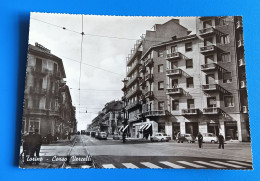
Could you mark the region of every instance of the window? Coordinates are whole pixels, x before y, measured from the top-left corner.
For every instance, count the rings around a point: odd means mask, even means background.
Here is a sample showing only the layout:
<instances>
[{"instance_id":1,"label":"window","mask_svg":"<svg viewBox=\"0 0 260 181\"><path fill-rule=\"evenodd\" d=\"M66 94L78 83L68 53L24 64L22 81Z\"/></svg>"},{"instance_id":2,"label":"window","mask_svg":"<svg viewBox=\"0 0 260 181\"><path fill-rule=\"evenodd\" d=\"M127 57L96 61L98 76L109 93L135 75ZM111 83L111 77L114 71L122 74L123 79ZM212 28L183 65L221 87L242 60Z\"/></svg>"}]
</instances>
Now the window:
<instances>
[{"instance_id":1,"label":"window","mask_svg":"<svg viewBox=\"0 0 260 181\"><path fill-rule=\"evenodd\" d=\"M30 118L29 123L29 131L35 131L35 129L38 129L40 134L40 120L39 119L31 120Z\"/></svg>"},{"instance_id":2,"label":"window","mask_svg":"<svg viewBox=\"0 0 260 181\"><path fill-rule=\"evenodd\" d=\"M172 110L179 110L179 101L177 100L173 100L172 103Z\"/></svg>"},{"instance_id":3,"label":"window","mask_svg":"<svg viewBox=\"0 0 260 181\"><path fill-rule=\"evenodd\" d=\"M177 88L178 86L178 79L173 79L171 80L172 86L173 88Z\"/></svg>"},{"instance_id":4,"label":"window","mask_svg":"<svg viewBox=\"0 0 260 181\"><path fill-rule=\"evenodd\" d=\"M163 102L158 102L158 110L164 110L164 102L162 101Z\"/></svg>"},{"instance_id":5,"label":"window","mask_svg":"<svg viewBox=\"0 0 260 181\"><path fill-rule=\"evenodd\" d=\"M177 52L177 46L171 46L171 53Z\"/></svg>"},{"instance_id":6,"label":"window","mask_svg":"<svg viewBox=\"0 0 260 181\"><path fill-rule=\"evenodd\" d=\"M158 65L158 70L159 74L161 72L163 72L163 64L159 64L161 65Z\"/></svg>"},{"instance_id":7,"label":"window","mask_svg":"<svg viewBox=\"0 0 260 181\"><path fill-rule=\"evenodd\" d=\"M195 107L194 103L194 99L188 99L187 102L187 108L190 109L194 109Z\"/></svg>"},{"instance_id":8,"label":"window","mask_svg":"<svg viewBox=\"0 0 260 181\"><path fill-rule=\"evenodd\" d=\"M228 53L225 53L221 54L221 61L225 63L227 62L231 62L230 55L229 51Z\"/></svg>"},{"instance_id":9,"label":"window","mask_svg":"<svg viewBox=\"0 0 260 181\"><path fill-rule=\"evenodd\" d=\"M188 51L192 51L192 42L188 43L186 43L185 46L185 50Z\"/></svg>"},{"instance_id":10,"label":"window","mask_svg":"<svg viewBox=\"0 0 260 181\"><path fill-rule=\"evenodd\" d=\"M164 51L162 50L158 50L158 57L163 57L164 55Z\"/></svg>"},{"instance_id":11,"label":"window","mask_svg":"<svg viewBox=\"0 0 260 181\"><path fill-rule=\"evenodd\" d=\"M216 97L210 97L207 99L207 103L208 107L216 107L217 106L216 103Z\"/></svg>"},{"instance_id":12,"label":"window","mask_svg":"<svg viewBox=\"0 0 260 181\"><path fill-rule=\"evenodd\" d=\"M193 60L191 59L187 59L186 62L186 68L193 68Z\"/></svg>"},{"instance_id":13,"label":"window","mask_svg":"<svg viewBox=\"0 0 260 181\"><path fill-rule=\"evenodd\" d=\"M234 103L233 96L224 96L224 99L225 107L234 107Z\"/></svg>"},{"instance_id":14,"label":"window","mask_svg":"<svg viewBox=\"0 0 260 181\"><path fill-rule=\"evenodd\" d=\"M232 77L231 72L226 72L224 73L223 74L223 83L231 83L232 81Z\"/></svg>"},{"instance_id":15,"label":"window","mask_svg":"<svg viewBox=\"0 0 260 181\"><path fill-rule=\"evenodd\" d=\"M162 81L158 82L158 90L164 90L164 83L165 82Z\"/></svg>"},{"instance_id":16,"label":"window","mask_svg":"<svg viewBox=\"0 0 260 181\"><path fill-rule=\"evenodd\" d=\"M186 80L187 88L193 88L194 86L193 81L193 77L188 78Z\"/></svg>"},{"instance_id":17,"label":"window","mask_svg":"<svg viewBox=\"0 0 260 181\"><path fill-rule=\"evenodd\" d=\"M230 39L229 35L222 35L221 37L220 35L220 40L221 44L226 44L230 43Z\"/></svg>"}]
</instances>

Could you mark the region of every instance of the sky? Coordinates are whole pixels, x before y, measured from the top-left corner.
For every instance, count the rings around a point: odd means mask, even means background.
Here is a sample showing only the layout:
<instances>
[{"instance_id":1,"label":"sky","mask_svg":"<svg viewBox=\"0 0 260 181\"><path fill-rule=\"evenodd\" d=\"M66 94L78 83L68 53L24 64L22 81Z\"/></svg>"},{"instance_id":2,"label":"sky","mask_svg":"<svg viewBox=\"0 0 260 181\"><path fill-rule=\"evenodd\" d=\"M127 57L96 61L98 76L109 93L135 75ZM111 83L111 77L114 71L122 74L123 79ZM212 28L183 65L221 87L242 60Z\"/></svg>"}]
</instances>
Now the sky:
<instances>
[{"instance_id":1,"label":"sky","mask_svg":"<svg viewBox=\"0 0 260 181\"><path fill-rule=\"evenodd\" d=\"M59 57L63 60L66 76L67 85L69 86L72 99L72 103L76 108L76 118L78 122L78 130L84 130L98 114L107 102L114 100L120 100L123 95L122 89L123 85L122 81L126 73L126 58L130 51L134 46L136 40L140 39L141 34L145 34L146 30L152 30L153 24L162 24L173 18L181 19L179 23L195 33L195 17L145 17L123 16L107 16L85 15L54 14L50 13L31 13L29 39L29 43L33 45L37 42L50 50L55 55ZM83 28L84 35L83 42L81 33ZM63 27L67 28L64 31Z\"/></svg>"}]
</instances>

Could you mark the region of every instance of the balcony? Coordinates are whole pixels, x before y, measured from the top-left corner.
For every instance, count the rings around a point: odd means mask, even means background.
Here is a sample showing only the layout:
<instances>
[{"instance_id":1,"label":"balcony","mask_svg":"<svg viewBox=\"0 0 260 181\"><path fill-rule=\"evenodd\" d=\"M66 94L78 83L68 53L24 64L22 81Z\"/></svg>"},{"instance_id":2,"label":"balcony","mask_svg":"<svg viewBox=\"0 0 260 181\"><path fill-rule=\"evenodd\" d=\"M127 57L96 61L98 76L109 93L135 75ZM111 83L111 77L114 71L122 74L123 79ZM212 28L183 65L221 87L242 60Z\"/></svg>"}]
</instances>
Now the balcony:
<instances>
[{"instance_id":1,"label":"balcony","mask_svg":"<svg viewBox=\"0 0 260 181\"><path fill-rule=\"evenodd\" d=\"M239 67L244 67L245 65L245 58L241 58L240 60L239 58Z\"/></svg>"},{"instance_id":2,"label":"balcony","mask_svg":"<svg viewBox=\"0 0 260 181\"><path fill-rule=\"evenodd\" d=\"M169 54L167 54L166 59L167 60L174 60L180 58L181 58L181 53L177 52L173 52Z\"/></svg>"},{"instance_id":3,"label":"balcony","mask_svg":"<svg viewBox=\"0 0 260 181\"><path fill-rule=\"evenodd\" d=\"M124 92L127 90L126 85L124 85L124 86L121 90Z\"/></svg>"},{"instance_id":4,"label":"balcony","mask_svg":"<svg viewBox=\"0 0 260 181\"><path fill-rule=\"evenodd\" d=\"M140 47L140 46L142 42L142 40L137 40L135 44L133 50L132 48L130 56L127 58L127 62L126 63L128 67L133 61L136 56L138 56L142 54L142 47Z\"/></svg>"},{"instance_id":5,"label":"balcony","mask_svg":"<svg viewBox=\"0 0 260 181\"><path fill-rule=\"evenodd\" d=\"M29 108L25 109L24 110L24 114L27 115L33 115L31 114L36 115L47 115L48 114L48 110L46 109L34 109L36 108L32 109Z\"/></svg>"},{"instance_id":6,"label":"balcony","mask_svg":"<svg viewBox=\"0 0 260 181\"><path fill-rule=\"evenodd\" d=\"M199 109L193 108L190 108L186 109L182 109L182 114L185 115L198 115L199 111Z\"/></svg>"},{"instance_id":7,"label":"balcony","mask_svg":"<svg viewBox=\"0 0 260 181\"><path fill-rule=\"evenodd\" d=\"M153 91L147 91L145 94L145 98L147 98L151 100L155 97L154 96Z\"/></svg>"},{"instance_id":8,"label":"balcony","mask_svg":"<svg viewBox=\"0 0 260 181\"><path fill-rule=\"evenodd\" d=\"M242 112L247 114L249 112L248 107L249 106L242 106Z\"/></svg>"},{"instance_id":9,"label":"balcony","mask_svg":"<svg viewBox=\"0 0 260 181\"><path fill-rule=\"evenodd\" d=\"M143 105L139 102L141 101L136 101L132 103L130 103L130 104L126 106L126 110L127 110Z\"/></svg>"},{"instance_id":10,"label":"balcony","mask_svg":"<svg viewBox=\"0 0 260 181\"><path fill-rule=\"evenodd\" d=\"M131 90L126 94L126 98L128 99L132 97L141 93L141 89L140 91L139 86L135 86L137 87Z\"/></svg>"},{"instance_id":11,"label":"balcony","mask_svg":"<svg viewBox=\"0 0 260 181\"><path fill-rule=\"evenodd\" d=\"M140 61L137 61L133 64L132 64L131 68L128 70L126 76L128 76L132 73L135 72L133 71L137 69L139 65L141 65Z\"/></svg>"},{"instance_id":12,"label":"balcony","mask_svg":"<svg viewBox=\"0 0 260 181\"><path fill-rule=\"evenodd\" d=\"M146 72L146 67L143 65L142 64L139 68L139 72Z\"/></svg>"},{"instance_id":13,"label":"balcony","mask_svg":"<svg viewBox=\"0 0 260 181\"><path fill-rule=\"evenodd\" d=\"M126 87L128 87L134 83L139 79L137 78L141 78L139 74L135 74L126 84Z\"/></svg>"},{"instance_id":14,"label":"balcony","mask_svg":"<svg viewBox=\"0 0 260 181\"><path fill-rule=\"evenodd\" d=\"M167 70L166 73L167 76L181 76L182 74L182 70L178 68L175 69Z\"/></svg>"},{"instance_id":15,"label":"balcony","mask_svg":"<svg viewBox=\"0 0 260 181\"><path fill-rule=\"evenodd\" d=\"M244 45L244 40L240 40L236 43L238 44L238 48L245 46Z\"/></svg>"},{"instance_id":16,"label":"balcony","mask_svg":"<svg viewBox=\"0 0 260 181\"><path fill-rule=\"evenodd\" d=\"M59 72L51 72L51 77L55 79L61 79L61 73Z\"/></svg>"},{"instance_id":17,"label":"balcony","mask_svg":"<svg viewBox=\"0 0 260 181\"><path fill-rule=\"evenodd\" d=\"M243 26L242 21L237 21L236 25L236 29L243 28Z\"/></svg>"},{"instance_id":18,"label":"balcony","mask_svg":"<svg viewBox=\"0 0 260 181\"><path fill-rule=\"evenodd\" d=\"M147 81L151 82L155 79L154 78L153 74L147 74L145 77L145 81Z\"/></svg>"},{"instance_id":19,"label":"balcony","mask_svg":"<svg viewBox=\"0 0 260 181\"><path fill-rule=\"evenodd\" d=\"M31 87L30 88L30 94L34 94L45 95L47 91L47 90L43 88Z\"/></svg>"},{"instance_id":20,"label":"balcony","mask_svg":"<svg viewBox=\"0 0 260 181\"><path fill-rule=\"evenodd\" d=\"M165 94L173 96L181 95L183 93L183 89L181 88L168 88L167 91L169 91Z\"/></svg>"},{"instance_id":21,"label":"balcony","mask_svg":"<svg viewBox=\"0 0 260 181\"><path fill-rule=\"evenodd\" d=\"M209 108L204 108L203 110L203 114L211 115L215 115L220 114L221 110L220 108L214 107L207 107Z\"/></svg>"},{"instance_id":22,"label":"balcony","mask_svg":"<svg viewBox=\"0 0 260 181\"><path fill-rule=\"evenodd\" d=\"M144 64L146 68L147 67L152 67L154 62L153 63L153 59L151 58L147 58L149 59L146 59Z\"/></svg>"},{"instance_id":23,"label":"balcony","mask_svg":"<svg viewBox=\"0 0 260 181\"><path fill-rule=\"evenodd\" d=\"M125 101L126 99L125 95L124 97L123 95L121 98L122 101Z\"/></svg>"},{"instance_id":24,"label":"balcony","mask_svg":"<svg viewBox=\"0 0 260 181\"><path fill-rule=\"evenodd\" d=\"M143 89L145 87L146 83L145 79L141 79L139 84Z\"/></svg>"},{"instance_id":25,"label":"balcony","mask_svg":"<svg viewBox=\"0 0 260 181\"><path fill-rule=\"evenodd\" d=\"M205 72L214 71L218 69L218 65L215 63L209 63L211 64L207 64L201 65L201 70Z\"/></svg>"},{"instance_id":26,"label":"balcony","mask_svg":"<svg viewBox=\"0 0 260 181\"><path fill-rule=\"evenodd\" d=\"M56 116L56 117L60 116L60 114L58 110L50 110L49 112L49 116Z\"/></svg>"},{"instance_id":27,"label":"balcony","mask_svg":"<svg viewBox=\"0 0 260 181\"><path fill-rule=\"evenodd\" d=\"M241 81L240 85L242 89L247 87L247 85L246 80L242 80L244 81Z\"/></svg>"},{"instance_id":28,"label":"balcony","mask_svg":"<svg viewBox=\"0 0 260 181\"><path fill-rule=\"evenodd\" d=\"M57 90L50 90L49 93L50 95L55 97L59 97L59 91Z\"/></svg>"},{"instance_id":29,"label":"balcony","mask_svg":"<svg viewBox=\"0 0 260 181\"><path fill-rule=\"evenodd\" d=\"M200 52L203 54L212 53L216 51L217 49L215 45L208 45L210 46L205 46L200 48Z\"/></svg>"},{"instance_id":30,"label":"balcony","mask_svg":"<svg viewBox=\"0 0 260 181\"><path fill-rule=\"evenodd\" d=\"M31 73L35 76L41 76L39 77L47 75L49 71L47 70L49 69L44 68L40 68L32 67L31 69Z\"/></svg>"},{"instance_id":31,"label":"balcony","mask_svg":"<svg viewBox=\"0 0 260 181\"><path fill-rule=\"evenodd\" d=\"M152 117L165 116L166 115L165 110L156 110L154 111L148 111L144 113L143 114L144 117Z\"/></svg>"},{"instance_id":32,"label":"balcony","mask_svg":"<svg viewBox=\"0 0 260 181\"><path fill-rule=\"evenodd\" d=\"M216 32L215 28L211 27L210 28L206 28L199 30L199 35L204 38L205 37L215 34Z\"/></svg>"},{"instance_id":33,"label":"balcony","mask_svg":"<svg viewBox=\"0 0 260 181\"><path fill-rule=\"evenodd\" d=\"M208 91L216 91L220 90L220 86L217 84L205 84L207 85L202 85L202 90L207 92Z\"/></svg>"}]
</instances>

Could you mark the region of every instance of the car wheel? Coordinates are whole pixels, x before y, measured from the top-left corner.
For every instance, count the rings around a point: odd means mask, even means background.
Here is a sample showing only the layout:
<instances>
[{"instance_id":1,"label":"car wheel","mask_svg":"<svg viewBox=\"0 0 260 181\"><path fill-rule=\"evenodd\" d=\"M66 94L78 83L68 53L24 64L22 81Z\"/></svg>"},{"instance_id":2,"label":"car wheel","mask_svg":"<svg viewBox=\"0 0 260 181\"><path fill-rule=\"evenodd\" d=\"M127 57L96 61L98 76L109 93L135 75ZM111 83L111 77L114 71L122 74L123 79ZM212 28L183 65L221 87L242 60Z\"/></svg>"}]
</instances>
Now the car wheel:
<instances>
[{"instance_id":1,"label":"car wheel","mask_svg":"<svg viewBox=\"0 0 260 181\"><path fill-rule=\"evenodd\" d=\"M165 141L163 137L161 140L163 143Z\"/></svg>"},{"instance_id":2,"label":"car wheel","mask_svg":"<svg viewBox=\"0 0 260 181\"><path fill-rule=\"evenodd\" d=\"M211 140L211 143L213 144L217 143L213 140Z\"/></svg>"},{"instance_id":3,"label":"car wheel","mask_svg":"<svg viewBox=\"0 0 260 181\"><path fill-rule=\"evenodd\" d=\"M183 143L183 141L180 142Z\"/></svg>"}]
</instances>

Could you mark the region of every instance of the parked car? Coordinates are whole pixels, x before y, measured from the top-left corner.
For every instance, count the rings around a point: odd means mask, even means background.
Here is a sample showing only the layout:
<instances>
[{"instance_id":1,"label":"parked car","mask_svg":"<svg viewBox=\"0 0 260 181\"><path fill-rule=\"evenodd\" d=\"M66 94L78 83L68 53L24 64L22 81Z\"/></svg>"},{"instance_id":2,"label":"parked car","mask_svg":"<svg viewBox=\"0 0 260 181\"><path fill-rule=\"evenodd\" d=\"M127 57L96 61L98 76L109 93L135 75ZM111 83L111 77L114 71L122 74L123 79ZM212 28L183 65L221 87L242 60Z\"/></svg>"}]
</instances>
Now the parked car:
<instances>
[{"instance_id":1,"label":"parked car","mask_svg":"<svg viewBox=\"0 0 260 181\"><path fill-rule=\"evenodd\" d=\"M217 136L213 133L204 133L202 134L203 138L203 142L208 143L206 142L211 143L217 143L218 141L218 140Z\"/></svg>"},{"instance_id":2,"label":"parked car","mask_svg":"<svg viewBox=\"0 0 260 181\"><path fill-rule=\"evenodd\" d=\"M97 138L100 139L105 139L106 140L108 135L107 134L106 132L98 132Z\"/></svg>"},{"instance_id":3,"label":"parked car","mask_svg":"<svg viewBox=\"0 0 260 181\"><path fill-rule=\"evenodd\" d=\"M176 137L176 138L177 143L182 143L186 141L189 143L194 143L196 139L192 134L184 134L178 133Z\"/></svg>"},{"instance_id":4,"label":"parked car","mask_svg":"<svg viewBox=\"0 0 260 181\"><path fill-rule=\"evenodd\" d=\"M113 139L116 140L120 140L121 136L117 133L116 132L113 136Z\"/></svg>"},{"instance_id":5,"label":"parked car","mask_svg":"<svg viewBox=\"0 0 260 181\"><path fill-rule=\"evenodd\" d=\"M96 132L92 131L90 133L91 137L95 137Z\"/></svg>"},{"instance_id":6,"label":"parked car","mask_svg":"<svg viewBox=\"0 0 260 181\"><path fill-rule=\"evenodd\" d=\"M167 141L167 143L170 139L171 141L171 137L164 133L156 133L155 136L151 137L151 141L163 141L161 142Z\"/></svg>"},{"instance_id":7,"label":"parked car","mask_svg":"<svg viewBox=\"0 0 260 181\"><path fill-rule=\"evenodd\" d=\"M87 130L86 135L88 135L89 137L90 133L89 130L88 132Z\"/></svg>"}]
</instances>

